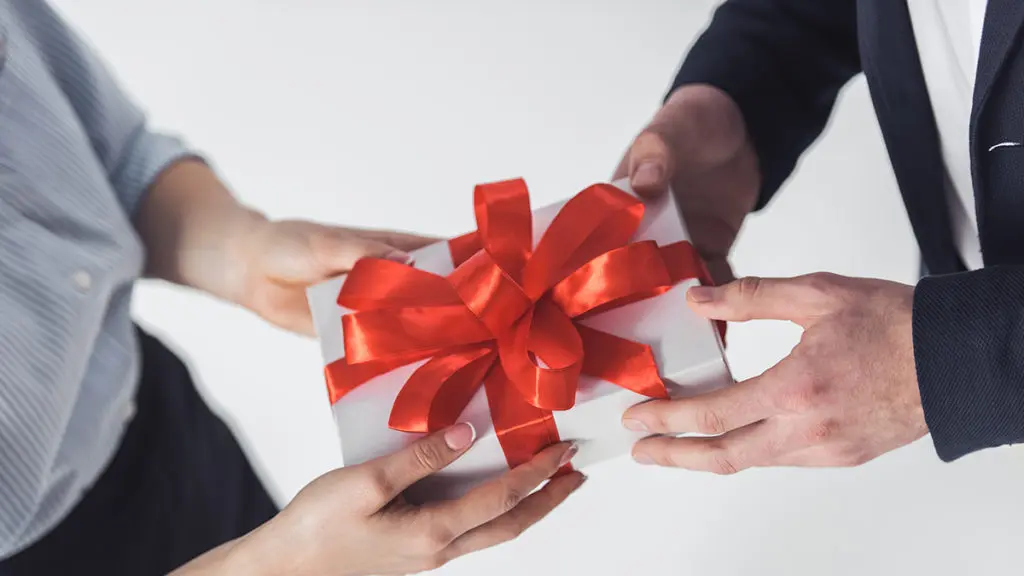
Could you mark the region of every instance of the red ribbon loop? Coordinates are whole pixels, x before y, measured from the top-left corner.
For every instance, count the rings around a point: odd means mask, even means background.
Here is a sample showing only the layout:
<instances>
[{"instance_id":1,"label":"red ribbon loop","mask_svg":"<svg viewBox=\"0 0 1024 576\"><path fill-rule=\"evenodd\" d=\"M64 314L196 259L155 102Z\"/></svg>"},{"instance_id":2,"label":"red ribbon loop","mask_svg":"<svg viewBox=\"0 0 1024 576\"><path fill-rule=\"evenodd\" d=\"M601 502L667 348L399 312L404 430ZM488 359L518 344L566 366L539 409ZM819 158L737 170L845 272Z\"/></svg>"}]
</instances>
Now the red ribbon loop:
<instances>
[{"instance_id":1,"label":"red ribbon loop","mask_svg":"<svg viewBox=\"0 0 1024 576\"><path fill-rule=\"evenodd\" d=\"M404 432L430 432L453 424L482 384L485 388L495 429L509 465L516 466L559 438L551 411L572 409L581 373L597 377L653 399L668 396L650 347L578 324L578 318L662 293L685 278L708 279L702 262L688 241L660 247L651 241L629 243L641 223L645 207L640 201L613 186L599 183L580 192L563 206L534 249L532 245L532 217L526 183L519 179L477 186L473 195L478 231L448 241L456 270L446 278L389 261L364 258L349 272L337 302L352 312L342 317L346 357L327 365L326 372L332 403L370 379L406 364L429 358L409 379L396 399L388 426Z\"/></svg>"}]
</instances>

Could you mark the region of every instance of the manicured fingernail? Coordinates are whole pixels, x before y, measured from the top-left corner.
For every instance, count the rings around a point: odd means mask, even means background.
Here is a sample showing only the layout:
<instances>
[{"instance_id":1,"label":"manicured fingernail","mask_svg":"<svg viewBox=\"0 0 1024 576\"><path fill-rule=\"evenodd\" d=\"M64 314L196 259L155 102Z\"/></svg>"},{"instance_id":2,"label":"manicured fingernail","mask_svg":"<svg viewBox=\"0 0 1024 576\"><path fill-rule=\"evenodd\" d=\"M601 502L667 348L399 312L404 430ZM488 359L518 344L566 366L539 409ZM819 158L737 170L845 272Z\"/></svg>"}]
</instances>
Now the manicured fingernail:
<instances>
[{"instance_id":1,"label":"manicured fingernail","mask_svg":"<svg viewBox=\"0 0 1024 576\"><path fill-rule=\"evenodd\" d=\"M578 452L578 446L576 443L572 443L569 447L563 454L559 462L559 468L569 463L572 459Z\"/></svg>"},{"instance_id":2,"label":"manicured fingernail","mask_svg":"<svg viewBox=\"0 0 1024 576\"><path fill-rule=\"evenodd\" d=\"M468 423L459 423L448 429L444 434L444 439L448 447L455 451L462 450L472 444L476 436L476 431L472 424Z\"/></svg>"},{"instance_id":3,"label":"manicured fingernail","mask_svg":"<svg viewBox=\"0 0 1024 576\"><path fill-rule=\"evenodd\" d=\"M635 462L642 465L650 465L654 463L650 457L646 455L641 453L642 454L635 454L634 457Z\"/></svg>"},{"instance_id":4,"label":"manicured fingernail","mask_svg":"<svg viewBox=\"0 0 1024 576\"><path fill-rule=\"evenodd\" d=\"M643 162L637 168L631 180L631 184L635 187L649 187L658 185L661 181L663 174L663 169L661 165L653 162Z\"/></svg>"},{"instance_id":5,"label":"manicured fingernail","mask_svg":"<svg viewBox=\"0 0 1024 576\"><path fill-rule=\"evenodd\" d=\"M687 298L691 301L697 303L707 303L714 299L714 288L706 286L693 286L687 292Z\"/></svg>"},{"instance_id":6,"label":"manicured fingernail","mask_svg":"<svg viewBox=\"0 0 1024 576\"><path fill-rule=\"evenodd\" d=\"M625 428L632 431L643 432L648 432L648 427L641 421L633 419L625 419L622 423Z\"/></svg>"},{"instance_id":7,"label":"manicured fingernail","mask_svg":"<svg viewBox=\"0 0 1024 576\"><path fill-rule=\"evenodd\" d=\"M395 250L388 253L384 256L384 259L405 264L410 264L414 261L411 255L405 252L397 250Z\"/></svg>"}]
</instances>

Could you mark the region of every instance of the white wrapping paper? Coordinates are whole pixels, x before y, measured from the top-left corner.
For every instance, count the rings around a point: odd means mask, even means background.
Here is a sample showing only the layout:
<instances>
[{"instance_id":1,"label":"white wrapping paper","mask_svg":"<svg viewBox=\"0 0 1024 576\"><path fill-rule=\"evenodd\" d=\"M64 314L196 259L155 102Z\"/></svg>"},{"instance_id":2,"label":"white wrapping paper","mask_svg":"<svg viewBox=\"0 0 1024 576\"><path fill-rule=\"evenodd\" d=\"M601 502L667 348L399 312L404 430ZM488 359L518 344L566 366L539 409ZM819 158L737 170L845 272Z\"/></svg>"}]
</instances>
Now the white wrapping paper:
<instances>
[{"instance_id":1,"label":"white wrapping paper","mask_svg":"<svg viewBox=\"0 0 1024 576\"><path fill-rule=\"evenodd\" d=\"M700 282L689 279L659 296L623 306L582 321L591 327L650 346L671 396L678 397L700 394L734 382L723 356L722 343L713 324L690 311L685 299L686 289ZM581 470L598 462L629 453L631 445L644 434L625 430L619 421L625 409L648 398L604 381L582 375L574 409L553 413L561 439L578 441L579 451L572 464ZM407 379L425 360L393 370L366 383L337 401L332 408L341 442L344 465L354 465L398 450L419 436L389 429L388 422L393 402ZM487 400L482 386L462 414L461 420L473 423L478 435L473 448L445 470L419 484L415 491L420 498L437 499L456 497L469 488L508 469L506 460L491 423ZM324 366L344 356L341 316L349 312L335 302L345 279L344 275L309 288L308 298L321 347ZM655 201L647 201L645 215L634 240L653 240L662 246L689 238L671 193ZM441 275L449 274L454 267L446 241L413 252L416 267ZM534 245L563 204L559 203L534 210ZM613 184L632 194L627 182L621 181Z\"/></svg>"}]
</instances>

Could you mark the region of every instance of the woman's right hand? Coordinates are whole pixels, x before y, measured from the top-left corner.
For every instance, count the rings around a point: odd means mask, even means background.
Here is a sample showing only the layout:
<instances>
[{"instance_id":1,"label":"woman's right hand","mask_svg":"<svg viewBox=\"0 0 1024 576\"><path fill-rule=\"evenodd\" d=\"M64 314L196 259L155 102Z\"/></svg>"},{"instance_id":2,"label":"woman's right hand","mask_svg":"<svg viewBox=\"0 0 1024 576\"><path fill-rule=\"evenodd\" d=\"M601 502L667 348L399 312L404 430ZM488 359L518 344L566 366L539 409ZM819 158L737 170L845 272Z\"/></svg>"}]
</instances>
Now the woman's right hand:
<instances>
[{"instance_id":1,"label":"woman's right hand","mask_svg":"<svg viewBox=\"0 0 1024 576\"><path fill-rule=\"evenodd\" d=\"M438 567L457 557L513 539L541 519L580 486L585 477L576 471L549 481L540 491L532 492L575 455L575 447L569 443L556 444L540 452L534 459L470 491L460 499L417 506L408 503L401 494L413 483L442 469L466 452L476 437L470 424L459 424L425 437L394 454L359 465L331 471L307 485L276 518L236 542L225 555L226 572L253 574L292 574L383 575L415 573Z\"/></svg>"}]
</instances>

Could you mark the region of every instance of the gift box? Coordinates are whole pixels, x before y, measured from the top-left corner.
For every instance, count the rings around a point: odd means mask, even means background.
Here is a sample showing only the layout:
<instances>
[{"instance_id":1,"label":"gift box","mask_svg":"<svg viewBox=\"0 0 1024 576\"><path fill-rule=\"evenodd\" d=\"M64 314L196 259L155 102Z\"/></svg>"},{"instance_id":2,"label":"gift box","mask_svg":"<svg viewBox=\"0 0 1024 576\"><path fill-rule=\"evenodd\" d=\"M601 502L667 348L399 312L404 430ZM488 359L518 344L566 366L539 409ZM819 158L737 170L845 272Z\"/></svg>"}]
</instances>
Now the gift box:
<instances>
[{"instance_id":1,"label":"gift box","mask_svg":"<svg viewBox=\"0 0 1024 576\"><path fill-rule=\"evenodd\" d=\"M477 443L452 465L413 488L418 499L450 499L522 462L550 443L573 439L580 447L572 465L580 469L626 453L643 434L623 429L620 416L629 406L654 398L683 397L707 392L734 382L723 355L724 327L697 316L687 306L685 295L690 286L709 282L706 270L690 242L672 193L653 200L639 201L625 181L591 186L564 202L531 211L526 186L520 179L477 186L473 196L478 231L414 251L412 266L375 259L361 259L349 274L309 287L308 298L322 351L328 394L340 437L344 465L358 464L396 451L423 434L460 421L472 422L477 432Z\"/></svg>"}]
</instances>

